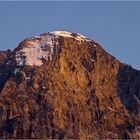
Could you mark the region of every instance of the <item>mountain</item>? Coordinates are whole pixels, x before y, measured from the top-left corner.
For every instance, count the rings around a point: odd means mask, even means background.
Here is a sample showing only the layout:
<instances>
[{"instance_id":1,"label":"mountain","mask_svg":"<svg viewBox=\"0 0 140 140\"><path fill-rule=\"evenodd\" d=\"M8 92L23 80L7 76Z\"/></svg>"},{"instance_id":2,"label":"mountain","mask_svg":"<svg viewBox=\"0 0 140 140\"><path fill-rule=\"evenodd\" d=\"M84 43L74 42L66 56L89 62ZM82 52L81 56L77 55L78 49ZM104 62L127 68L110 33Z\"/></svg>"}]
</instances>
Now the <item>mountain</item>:
<instances>
[{"instance_id":1,"label":"mountain","mask_svg":"<svg viewBox=\"0 0 140 140\"><path fill-rule=\"evenodd\" d=\"M13 51L9 50L0 52L0 139L11 138L26 138L71 139L81 139L96 138L100 139L111 138L119 139L136 138L140 138L140 71L134 69L130 66L122 63L103 49L99 44L88 38L78 33L72 33L64 31L55 31L46 33L23 40Z\"/></svg>"}]
</instances>

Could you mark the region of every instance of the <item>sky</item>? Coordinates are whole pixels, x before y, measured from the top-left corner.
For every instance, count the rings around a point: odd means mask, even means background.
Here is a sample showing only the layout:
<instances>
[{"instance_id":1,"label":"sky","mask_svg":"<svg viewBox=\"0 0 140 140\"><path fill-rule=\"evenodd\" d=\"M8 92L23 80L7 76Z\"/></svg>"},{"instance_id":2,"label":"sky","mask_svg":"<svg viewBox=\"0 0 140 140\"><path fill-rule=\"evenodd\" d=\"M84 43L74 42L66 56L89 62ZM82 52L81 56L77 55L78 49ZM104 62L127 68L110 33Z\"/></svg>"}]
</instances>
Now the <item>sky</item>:
<instances>
[{"instance_id":1,"label":"sky","mask_svg":"<svg viewBox=\"0 0 140 140\"><path fill-rule=\"evenodd\" d=\"M132 65L135 68L140 70L140 8L140 1L134 1L136 2L128 1L105 1L87 1L89 2L83 1L79 2L71 1L49 1L36 2L31 1L29 2L25 1L5 2L0 1L0 50L14 49L21 41L28 37L34 36L43 33L51 31L63 30L73 32L77 32L82 34L101 44L103 48L122 62Z\"/></svg>"}]
</instances>

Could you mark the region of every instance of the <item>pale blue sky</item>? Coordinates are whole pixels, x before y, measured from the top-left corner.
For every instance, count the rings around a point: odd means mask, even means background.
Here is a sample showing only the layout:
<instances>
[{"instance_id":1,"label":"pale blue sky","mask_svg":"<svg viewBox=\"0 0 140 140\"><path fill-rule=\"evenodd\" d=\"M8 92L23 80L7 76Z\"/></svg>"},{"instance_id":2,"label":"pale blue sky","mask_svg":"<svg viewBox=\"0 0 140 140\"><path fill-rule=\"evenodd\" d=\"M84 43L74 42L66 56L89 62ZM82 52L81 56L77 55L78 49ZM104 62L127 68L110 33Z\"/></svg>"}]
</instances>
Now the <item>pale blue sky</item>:
<instances>
[{"instance_id":1,"label":"pale blue sky","mask_svg":"<svg viewBox=\"0 0 140 140\"><path fill-rule=\"evenodd\" d=\"M16 47L18 43L27 37L37 35L45 32L57 30L64 30L74 32L78 32L88 37L101 44L104 48L118 59L125 63L130 64L135 68L140 69L140 36L140 2L105 2L68 2L61 2L0 2L0 50L12 49Z\"/></svg>"}]
</instances>

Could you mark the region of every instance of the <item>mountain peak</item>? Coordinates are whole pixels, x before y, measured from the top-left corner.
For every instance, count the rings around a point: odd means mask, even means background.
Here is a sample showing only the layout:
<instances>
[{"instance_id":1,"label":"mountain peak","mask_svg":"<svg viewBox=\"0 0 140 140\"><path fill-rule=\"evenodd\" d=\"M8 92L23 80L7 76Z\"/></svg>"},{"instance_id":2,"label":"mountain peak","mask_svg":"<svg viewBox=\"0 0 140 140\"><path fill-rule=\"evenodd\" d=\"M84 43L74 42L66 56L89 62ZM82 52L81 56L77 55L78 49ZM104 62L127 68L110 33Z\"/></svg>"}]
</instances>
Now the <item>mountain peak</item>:
<instances>
[{"instance_id":1,"label":"mountain peak","mask_svg":"<svg viewBox=\"0 0 140 140\"><path fill-rule=\"evenodd\" d=\"M38 36L33 36L35 37L28 38L21 42L17 48L15 50L15 58L17 66L29 65L32 66L37 65L35 66L40 66L44 63L42 62L43 60L47 61L52 60L53 55L56 55L57 53L56 51L60 49L60 41L59 41L61 37L66 38L70 38L75 39L79 43L82 41L91 41L91 40L84 36L78 33L74 33L63 31L53 31L55 32L50 32L42 34Z\"/></svg>"},{"instance_id":2,"label":"mountain peak","mask_svg":"<svg viewBox=\"0 0 140 140\"><path fill-rule=\"evenodd\" d=\"M72 33L64 31L55 31L28 38L22 41L14 51L0 51L0 138L3 139L9 138L30 139L57 139L61 138L68 139L114 139L140 138L140 87L140 72L127 65L123 64L114 57L105 51L99 44L88 38L77 33Z\"/></svg>"}]
</instances>

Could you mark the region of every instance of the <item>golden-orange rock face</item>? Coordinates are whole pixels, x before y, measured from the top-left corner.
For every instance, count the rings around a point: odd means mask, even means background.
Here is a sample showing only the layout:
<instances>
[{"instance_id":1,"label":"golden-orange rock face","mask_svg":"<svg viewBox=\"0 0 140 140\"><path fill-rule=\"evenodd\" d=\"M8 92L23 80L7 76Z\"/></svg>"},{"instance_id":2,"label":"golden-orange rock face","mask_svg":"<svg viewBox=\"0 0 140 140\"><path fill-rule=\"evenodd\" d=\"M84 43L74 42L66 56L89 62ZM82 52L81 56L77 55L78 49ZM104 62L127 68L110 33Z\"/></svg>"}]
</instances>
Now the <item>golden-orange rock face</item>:
<instances>
[{"instance_id":1,"label":"golden-orange rock face","mask_svg":"<svg viewBox=\"0 0 140 140\"><path fill-rule=\"evenodd\" d=\"M16 53L20 48L24 48L24 45L28 39L24 41L13 51L0 52L0 138L43 138L50 139L55 138L70 139L107 138L123 139L130 138L140 138L140 72L134 69L130 66L122 63L105 51L99 44L94 42L94 41L78 37L75 39L77 34L72 33L72 37L68 36L57 36L57 42L53 47L52 59L45 59L46 57L37 60L41 66L35 65L30 66L23 62L21 66L16 64L15 60ZM22 56L22 61L25 56L23 51L20 51Z\"/></svg>"}]
</instances>

